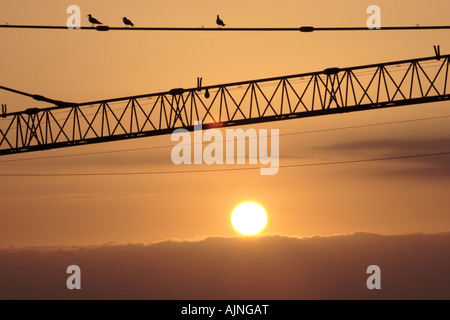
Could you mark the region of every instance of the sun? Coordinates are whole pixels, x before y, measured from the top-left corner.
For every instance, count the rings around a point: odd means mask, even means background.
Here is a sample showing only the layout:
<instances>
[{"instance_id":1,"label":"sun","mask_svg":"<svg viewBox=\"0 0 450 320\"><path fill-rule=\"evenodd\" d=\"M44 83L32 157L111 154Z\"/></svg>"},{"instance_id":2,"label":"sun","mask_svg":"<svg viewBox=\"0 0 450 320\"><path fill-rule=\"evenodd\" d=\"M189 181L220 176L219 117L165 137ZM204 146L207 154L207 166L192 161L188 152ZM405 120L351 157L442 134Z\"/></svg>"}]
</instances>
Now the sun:
<instances>
[{"instance_id":1,"label":"sun","mask_svg":"<svg viewBox=\"0 0 450 320\"><path fill-rule=\"evenodd\" d=\"M267 217L266 213L264 209L261 205L253 202L245 202L240 204L234 209L231 217L231 221L234 228L240 233L246 235L255 235L263 230L266 225L267 221Z\"/></svg>"}]
</instances>

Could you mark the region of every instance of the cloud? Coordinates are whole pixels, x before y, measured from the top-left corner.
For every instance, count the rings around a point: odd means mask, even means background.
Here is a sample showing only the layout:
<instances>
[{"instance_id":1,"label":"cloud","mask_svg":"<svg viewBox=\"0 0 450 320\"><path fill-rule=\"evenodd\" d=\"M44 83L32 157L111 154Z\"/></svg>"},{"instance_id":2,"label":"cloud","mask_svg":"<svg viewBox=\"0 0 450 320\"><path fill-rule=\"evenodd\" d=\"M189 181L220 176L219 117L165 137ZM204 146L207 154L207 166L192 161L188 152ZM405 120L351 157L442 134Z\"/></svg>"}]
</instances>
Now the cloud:
<instances>
[{"instance_id":1,"label":"cloud","mask_svg":"<svg viewBox=\"0 0 450 320\"><path fill-rule=\"evenodd\" d=\"M111 244L95 247L75 247L7 248L0 250L0 299L450 299L450 293L448 289L450 264L450 233L386 236L364 233L325 237L298 238L275 235L257 238L213 237L195 241L168 241L152 244ZM81 290L67 290L66 285L66 267L74 264L81 268ZM381 290L370 290L366 288L367 267L374 264L381 267Z\"/></svg>"},{"instance_id":2,"label":"cloud","mask_svg":"<svg viewBox=\"0 0 450 320\"><path fill-rule=\"evenodd\" d=\"M446 152L450 151L450 139L424 139L419 140L407 139L385 139L361 141L352 141L315 148L326 151L330 154L335 154L344 155L345 159L354 159L379 158L403 156L433 153ZM450 175L450 155L440 155L438 156L432 156L409 158L389 162L391 169L386 169L382 171L378 170L371 171L365 170L366 173L393 175L399 175L412 178L423 177L443 177L448 178ZM392 166L397 163L397 166Z\"/></svg>"}]
</instances>

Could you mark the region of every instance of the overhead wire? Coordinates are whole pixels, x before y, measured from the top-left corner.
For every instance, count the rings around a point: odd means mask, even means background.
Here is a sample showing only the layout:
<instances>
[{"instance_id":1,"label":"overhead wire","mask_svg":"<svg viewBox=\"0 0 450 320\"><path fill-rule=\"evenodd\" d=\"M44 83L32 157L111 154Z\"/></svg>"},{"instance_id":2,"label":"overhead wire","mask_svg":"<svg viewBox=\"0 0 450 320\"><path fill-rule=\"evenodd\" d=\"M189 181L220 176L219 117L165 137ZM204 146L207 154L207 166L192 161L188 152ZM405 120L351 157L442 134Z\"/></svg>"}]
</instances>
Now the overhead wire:
<instances>
[{"instance_id":1,"label":"overhead wire","mask_svg":"<svg viewBox=\"0 0 450 320\"><path fill-rule=\"evenodd\" d=\"M214 27L215 28L200 26L202 27L131 27L111 27L107 25L104 25L88 27L83 26L77 27L40 25L12 25L6 24L4 25L0 25L0 28L19 29L67 30L93 30L102 32L113 31L184 31L207 32L258 32L260 31L265 32L269 31L284 32L300 32L309 33L317 31L378 31L423 30L440 30L450 29L450 26L422 26L418 25L414 26L391 26L375 28L361 27L315 27L311 26L291 27L228 27L224 28Z\"/></svg>"},{"instance_id":2,"label":"overhead wire","mask_svg":"<svg viewBox=\"0 0 450 320\"><path fill-rule=\"evenodd\" d=\"M141 175L173 174L201 173L216 172L242 171L257 170L265 167L246 167L244 168L226 168L203 170L200 169L196 170L186 170L164 171L154 171L132 172L113 172L91 173L0 173L0 177L63 177L86 176L118 176ZM337 161L300 164L280 165L277 167L281 168L309 167L316 166L325 166L334 165L351 164L369 162L383 161L416 158L434 156L450 155L450 151L445 151L443 152L429 153L410 155L406 155L386 157Z\"/></svg>"}]
</instances>

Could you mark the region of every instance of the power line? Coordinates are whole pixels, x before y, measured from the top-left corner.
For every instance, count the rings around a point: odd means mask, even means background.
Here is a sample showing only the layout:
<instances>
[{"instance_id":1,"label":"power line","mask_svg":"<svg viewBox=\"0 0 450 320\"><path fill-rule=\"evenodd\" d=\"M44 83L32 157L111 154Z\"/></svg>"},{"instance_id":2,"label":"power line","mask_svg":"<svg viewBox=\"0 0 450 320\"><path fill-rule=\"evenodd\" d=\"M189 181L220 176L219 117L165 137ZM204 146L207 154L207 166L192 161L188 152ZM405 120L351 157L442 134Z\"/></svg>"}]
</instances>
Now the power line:
<instances>
[{"instance_id":1,"label":"power line","mask_svg":"<svg viewBox=\"0 0 450 320\"><path fill-rule=\"evenodd\" d=\"M450 115L445 115L441 116L431 117L426 118L422 118L403 120L392 121L386 122L376 123L372 124L358 125L343 127L333 128L321 129L309 131L298 132L282 134L279 136L284 135L295 135L299 134L312 133L325 132L338 130L351 129L368 127L395 124L405 123L412 122L430 120L440 119L445 118L449 118L450 116Z\"/></svg>"},{"instance_id":2,"label":"power line","mask_svg":"<svg viewBox=\"0 0 450 320\"><path fill-rule=\"evenodd\" d=\"M14 89L2 86L0 86L1 91L2 90L9 91L20 95L24 95L25 96L30 97L37 101L41 101L53 104L60 106L74 106L75 104L52 99L45 97L41 95L33 94L28 93Z\"/></svg>"},{"instance_id":3,"label":"power line","mask_svg":"<svg viewBox=\"0 0 450 320\"><path fill-rule=\"evenodd\" d=\"M258 170L265 167L246 167L244 168L229 168L205 170L191 170L169 171L158 171L136 172L114 172L92 173L38 173L34 174L30 173L1 173L0 176L5 177L57 177L80 176L116 176L139 175L173 174L200 173L215 172ZM449 155L450 151L446 151L447 152L430 153L411 155L407 155L388 157L352 160L312 163L284 165L280 165L279 168L309 167L318 166L338 165L347 164L370 162L415 158L433 156Z\"/></svg>"},{"instance_id":4,"label":"power line","mask_svg":"<svg viewBox=\"0 0 450 320\"><path fill-rule=\"evenodd\" d=\"M115 150L107 151L91 152L76 154L63 155L51 156L39 157L23 159L16 159L4 160L0 161L0 163L13 162L23 161L36 160L52 159L57 158L62 158L73 157L82 156L95 155L104 154L117 153L126 152L137 151L146 150L161 149L173 147L170 145L165 145L163 146L149 147L135 148L131 149Z\"/></svg>"},{"instance_id":5,"label":"power line","mask_svg":"<svg viewBox=\"0 0 450 320\"><path fill-rule=\"evenodd\" d=\"M450 118L450 115L444 115L432 117L402 120L385 122L370 124L349 126L343 127L321 129L305 131L287 133L279 134L279 136L285 136L307 134L325 132L341 130L361 128L404 123L420 121L433 120L445 118ZM164 149L173 147L173 145L162 145L164 146L146 147L128 149L124 149L105 151L91 152L75 154L50 156L29 158L23 159L19 159L1 160L0 163L17 162L23 161L40 160L72 157L105 154L128 152L137 151L160 149ZM229 140L224 139L224 142Z\"/></svg>"},{"instance_id":6,"label":"power line","mask_svg":"<svg viewBox=\"0 0 450 320\"><path fill-rule=\"evenodd\" d=\"M106 25L101 25L94 27L81 27L77 30L115 31L193 31L208 32L212 31L227 32L256 32L261 31L265 32L269 31L288 32L292 31L297 32L304 32L309 33L315 31L381 31L404 30L427 30L450 29L450 26L399 26L381 27L378 29L370 29L366 27L315 27L311 26L291 27L246 27L226 28L186 27L135 27L131 28L127 27L110 27ZM29 29L35 29L72 30L65 26L26 25L0 25L0 28Z\"/></svg>"}]
</instances>

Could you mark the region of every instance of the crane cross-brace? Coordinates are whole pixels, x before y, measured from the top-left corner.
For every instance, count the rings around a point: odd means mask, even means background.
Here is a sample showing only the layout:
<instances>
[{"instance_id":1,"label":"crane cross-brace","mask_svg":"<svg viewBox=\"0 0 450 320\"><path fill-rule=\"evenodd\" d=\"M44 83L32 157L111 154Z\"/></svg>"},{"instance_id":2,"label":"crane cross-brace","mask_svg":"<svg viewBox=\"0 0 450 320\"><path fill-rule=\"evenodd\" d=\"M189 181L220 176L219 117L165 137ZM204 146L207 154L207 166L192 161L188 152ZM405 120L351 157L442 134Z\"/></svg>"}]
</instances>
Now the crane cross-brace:
<instances>
[{"instance_id":1,"label":"crane cross-brace","mask_svg":"<svg viewBox=\"0 0 450 320\"><path fill-rule=\"evenodd\" d=\"M70 103L46 98L39 95L28 95L36 100L49 102L55 105L45 108L30 108L25 111L6 113L6 108L2 108L3 113L0 118L0 155L34 151L150 136L167 134L178 128L194 130L194 124L200 120L204 129L241 125L305 117L349 112L449 100L448 88L449 55L436 55L438 56L343 68L329 68L322 71L208 86L200 86L188 89L178 88L164 92L81 103Z\"/></svg>"}]
</instances>

